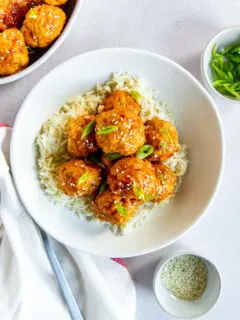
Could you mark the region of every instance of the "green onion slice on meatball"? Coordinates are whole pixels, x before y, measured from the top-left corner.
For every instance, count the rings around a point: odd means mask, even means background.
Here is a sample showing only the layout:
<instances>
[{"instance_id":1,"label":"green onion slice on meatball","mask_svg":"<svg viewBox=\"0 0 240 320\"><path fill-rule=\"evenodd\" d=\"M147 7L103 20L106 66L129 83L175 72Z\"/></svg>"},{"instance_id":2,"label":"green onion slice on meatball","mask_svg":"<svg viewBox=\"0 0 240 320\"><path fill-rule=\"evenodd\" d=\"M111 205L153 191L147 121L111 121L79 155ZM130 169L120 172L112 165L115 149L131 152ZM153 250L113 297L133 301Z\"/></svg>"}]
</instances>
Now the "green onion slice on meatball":
<instances>
[{"instance_id":1,"label":"green onion slice on meatball","mask_svg":"<svg viewBox=\"0 0 240 320\"><path fill-rule=\"evenodd\" d=\"M81 140L82 140L88 135L92 132L93 128L94 128L95 122L94 120L93 120L89 122L84 129L81 136Z\"/></svg>"},{"instance_id":2,"label":"green onion slice on meatball","mask_svg":"<svg viewBox=\"0 0 240 320\"><path fill-rule=\"evenodd\" d=\"M87 171L78 179L77 184L81 184L82 183L86 180L89 175L89 172Z\"/></svg>"},{"instance_id":3,"label":"green onion slice on meatball","mask_svg":"<svg viewBox=\"0 0 240 320\"><path fill-rule=\"evenodd\" d=\"M99 193L103 193L105 190L107 186L107 184L108 183L104 182L100 185L99 192Z\"/></svg>"},{"instance_id":4,"label":"green onion slice on meatball","mask_svg":"<svg viewBox=\"0 0 240 320\"><path fill-rule=\"evenodd\" d=\"M139 149L136 154L136 157L140 159L143 159L147 157L153 153L154 151L154 147L150 145L145 145Z\"/></svg>"},{"instance_id":5,"label":"green onion slice on meatball","mask_svg":"<svg viewBox=\"0 0 240 320\"><path fill-rule=\"evenodd\" d=\"M109 127L104 127L99 130L98 130L97 134L107 135L108 134L117 130L118 128L118 126L107 126Z\"/></svg>"},{"instance_id":6,"label":"green onion slice on meatball","mask_svg":"<svg viewBox=\"0 0 240 320\"><path fill-rule=\"evenodd\" d=\"M119 214L120 215L124 217L127 217L128 215L127 209L123 206L119 204L115 204L117 205L115 206Z\"/></svg>"},{"instance_id":7,"label":"green onion slice on meatball","mask_svg":"<svg viewBox=\"0 0 240 320\"><path fill-rule=\"evenodd\" d=\"M145 197L143 189L138 187L135 183L133 186L133 190L138 199L143 200L144 202Z\"/></svg>"},{"instance_id":8,"label":"green onion slice on meatball","mask_svg":"<svg viewBox=\"0 0 240 320\"><path fill-rule=\"evenodd\" d=\"M120 158L121 156L121 154L119 153L106 153L105 156L110 160L116 160Z\"/></svg>"}]
</instances>

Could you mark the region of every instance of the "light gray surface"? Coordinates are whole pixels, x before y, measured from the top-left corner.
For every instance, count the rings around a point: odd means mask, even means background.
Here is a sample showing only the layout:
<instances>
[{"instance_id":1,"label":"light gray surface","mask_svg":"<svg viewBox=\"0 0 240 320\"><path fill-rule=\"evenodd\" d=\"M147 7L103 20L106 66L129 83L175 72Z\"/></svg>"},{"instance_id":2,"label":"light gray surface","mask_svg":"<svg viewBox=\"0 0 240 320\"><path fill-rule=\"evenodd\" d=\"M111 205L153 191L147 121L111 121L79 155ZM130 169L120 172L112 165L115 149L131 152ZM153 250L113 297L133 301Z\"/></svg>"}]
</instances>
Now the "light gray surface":
<instances>
[{"instance_id":1,"label":"light gray surface","mask_svg":"<svg viewBox=\"0 0 240 320\"><path fill-rule=\"evenodd\" d=\"M36 71L27 77L14 83L0 87L0 120L13 124L17 112L23 100L34 85L45 74L61 62L79 53L99 48L115 46L124 46L144 49L160 53L180 63L200 80L200 55L207 42L218 32L225 28L239 23L240 0L203 0L199 1L187 0L114 0L85 0L81 13L72 31L65 42L50 60ZM223 290L221 298L215 308L207 315L201 318L208 320L238 320L240 312L239 296L240 278L239 274L240 266L240 231L239 188L237 184L240 174L239 158L240 110L240 105L229 104L215 99L222 117L226 140L226 166L221 188L215 202L205 216L197 225L172 247L189 248L199 251L204 255L215 261L220 269L223 280ZM152 278L154 270L160 257L166 250L140 257L125 260L135 282L137 290L137 320L156 320L160 319L167 320L174 319L161 310L156 301L152 291ZM199 123L200 126L204 129L204 124ZM172 249L167 247L166 251Z\"/></svg>"}]
</instances>

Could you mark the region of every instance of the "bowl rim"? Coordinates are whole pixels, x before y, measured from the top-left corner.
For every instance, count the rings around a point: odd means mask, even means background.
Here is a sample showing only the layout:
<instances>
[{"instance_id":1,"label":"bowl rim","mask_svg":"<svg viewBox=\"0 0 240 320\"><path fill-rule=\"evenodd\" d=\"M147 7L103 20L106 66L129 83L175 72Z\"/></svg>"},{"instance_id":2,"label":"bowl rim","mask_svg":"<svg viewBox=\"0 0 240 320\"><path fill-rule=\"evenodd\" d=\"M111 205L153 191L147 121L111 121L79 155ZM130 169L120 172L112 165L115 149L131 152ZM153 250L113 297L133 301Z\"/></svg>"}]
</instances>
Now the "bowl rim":
<instances>
[{"instance_id":1,"label":"bowl rim","mask_svg":"<svg viewBox=\"0 0 240 320\"><path fill-rule=\"evenodd\" d=\"M109 48L99 49L79 54L65 61L54 68L43 77L38 82L31 90L25 99L20 108L15 121L12 133L10 147L10 160L15 186L20 199L24 199L21 189L16 176L14 161L14 150L15 140L17 136L17 129L26 101L36 87L46 80L49 74L55 71L71 61L73 64L75 59L79 59L80 56L101 54L110 52L111 53L117 52L141 54L150 56L164 61L175 67L192 80L208 99L215 115L219 126L221 155L220 166L216 183L211 197L200 214L195 218L191 224L187 226L185 230L174 237L169 241L162 245L157 245L148 247L143 250L134 251L118 255L120 258L138 256L158 250L168 246L175 242L192 228L203 217L210 207L216 196L220 187L220 183L222 179L225 159L225 144L222 121L220 117L219 112L211 96L201 83L189 72L177 63L170 59L159 54L148 51L138 49L115 47L113 48ZM58 241L72 248L79 249L77 246L66 241L41 224L41 219L36 219L31 213L32 209L28 207L28 204L23 202L24 206L30 215L36 222L36 223ZM90 254L97 254L95 251L91 252L82 250L80 251ZM102 253L98 253L98 256L107 256Z\"/></svg>"},{"instance_id":2,"label":"bowl rim","mask_svg":"<svg viewBox=\"0 0 240 320\"><path fill-rule=\"evenodd\" d=\"M212 85L205 71L204 64L204 63L207 59L206 55L206 51L210 48L208 47L212 47L214 42L216 42L216 39L220 38L225 34L229 32L235 31L239 31L240 34L240 24L239 26L235 26L228 28L226 28L216 34L215 35L207 44L204 49L201 55L200 67L201 71L202 78L205 86L213 93L224 100L233 103L240 103L240 99L236 99L229 97L226 96L217 91Z\"/></svg>"},{"instance_id":3,"label":"bowl rim","mask_svg":"<svg viewBox=\"0 0 240 320\"><path fill-rule=\"evenodd\" d=\"M50 48L38 59L32 64L28 66L24 69L21 71L9 76L1 77L0 78L0 85L2 85L13 82L22 78L29 74L35 70L47 61L61 45L65 40L69 33L79 14L81 8L85 0L76 0L76 3L72 13L65 27L64 27L63 31Z\"/></svg>"},{"instance_id":4,"label":"bowl rim","mask_svg":"<svg viewBox=\"0 0 240 320\"><path fill-rule=\"evenodd\" d=\"M204 256L200 253L199 252L187 249L182 249L180 250L175 250L161 258L155 270L153 277L153 289L156 300L163 310L165 312L179 319L192 319L190 318L196 319L201 317L205 315L213 309L216 305L222 293L222 278L221 273L219 269L215 263L208 258ZM158 298L157 293L157 278L160 274L162 270L162 269L167 262L174 258L183 255L192 255L206 261L210 264L209 265L213 266L217 273L219 277L219 284L220 286L218 294L216 300L208 310L200 315L198 315L194 317L193 316L185 317L177 316L164 308L161 302Z\"/></svg>"}]
</instances>

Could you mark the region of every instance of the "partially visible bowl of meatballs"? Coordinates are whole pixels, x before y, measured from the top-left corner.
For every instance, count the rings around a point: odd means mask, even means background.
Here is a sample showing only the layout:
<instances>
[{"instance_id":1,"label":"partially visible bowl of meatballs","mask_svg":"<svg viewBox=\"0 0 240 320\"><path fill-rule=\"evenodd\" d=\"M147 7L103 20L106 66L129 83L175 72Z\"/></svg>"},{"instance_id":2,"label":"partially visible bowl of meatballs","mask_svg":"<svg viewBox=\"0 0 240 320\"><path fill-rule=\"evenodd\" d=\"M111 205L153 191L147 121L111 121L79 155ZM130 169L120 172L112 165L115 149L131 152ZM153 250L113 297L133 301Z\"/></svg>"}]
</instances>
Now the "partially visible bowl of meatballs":
<instances>
[{"instance_id":1,"label":"partially visible bowl of meatballs","mask_svg":"<svg viewBox=\"0 0 240 320\"><path fill-rule=\"evenodd\" d=\"M15 183L20 197L27 210L40 226L55 238L67 245L95 255L126 257L137 255L159 249L173 242L192 226L204 213L214 198L221 178L224 153L221 124L215 105L204 88L186 71L166 58L146 52L127 49L107 49L80 55L64 63L45 76L27 97L17 117L13 131L11 145L11 166ZM54 82L55 86L49 90L49 82Z\"/></svg>"},{"instance_id":2,"label":"partially visible bowl of meatballs","mask_svg":"<svg viewBox=\"0 0 240 320\"><path fill-rule=\"evenodd\" d=\"M18 1L12 0L5 0L0 3L0 84L8 83L21 78L33 71L48 59L57 49L64 40L71 28L73 23L79 12L83 0L22 0Z\"/></svg>"}]
</instances>

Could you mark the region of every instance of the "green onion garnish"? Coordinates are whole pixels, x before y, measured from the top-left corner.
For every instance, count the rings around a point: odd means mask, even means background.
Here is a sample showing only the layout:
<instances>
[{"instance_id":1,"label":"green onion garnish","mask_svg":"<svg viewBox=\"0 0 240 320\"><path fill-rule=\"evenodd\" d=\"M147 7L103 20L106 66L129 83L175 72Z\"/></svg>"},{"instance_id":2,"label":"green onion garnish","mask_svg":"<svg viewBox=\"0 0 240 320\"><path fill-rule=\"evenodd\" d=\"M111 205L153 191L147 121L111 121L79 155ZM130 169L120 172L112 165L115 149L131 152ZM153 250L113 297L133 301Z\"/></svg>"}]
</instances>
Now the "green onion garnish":
<instances>
[{"instance_id":1,"label":"green onion garnish","mask_svg":"<svg viewBox=\"0 0 240 320\"><path fill-rule=\"evenodd\" d=\"M168 137L170 144L174 143L173 142L173 140L169 132L162 128L160 128L160 132L167 137Z\"/></svg>"},{"instance_id":2,"label":"green onion garnish","mask_svg":"<svg viewBox=\"0 0 240 320\"><path fill-rule=\"evenodd\" d=\"M133 89L130 93L130 94L134 99L138 104L138 101L140 97L141 99L141 95L139 94L140 93L134 90Z\"/></svg>"},{"instance_id":3,"label":"green onion garnish","mask_svg":"<svg viewBox=\"0 0 240 320\"><path fill-rule=\"evenodd\" d=\"M104 127L99 130L98 130L97 134L106 135L117 130L118 128L118 126L107 126L109 127Z\"/></svg>"},{"instance_id":4,"label":"green onion garnish","mask_svg":"<svg viewBox=\"0 0 240 320\"><path fill-rule=\"evenodd\" d=\"M108 183L104 182L100 185L99 192L99 193L103 193L105 190L107 186L107 184Z\"/></svg>"},{"instance_id":5,"label":"green onion garnish","mask_svg":"<svg viewBox=\"0 0 240 320\"><path fill-rule=\"evenodd\" d=\"M138 199L142 200L144 201L145 199L144 192L142 188L139 188L135 183L133 186L133 190Z\"/></svg>"},{"instance_id":6,"label":"green onion garnish","mask_svg":"<svg viewBox=\"0 0 240 320\"><path fill-rule=\"evenodd\" d=\"M57 153L58 155L62 154L65 150L65 148L66 147L62 146L58 149Z\"/></svg>"},{"instance_id":7,"label":"green onion garnish","mask_svg":"<svg viewBox=\"0 0 240 320\"><path fill-rule=\"evenodd\" d=\"M211 68L212 74L212 84L215 89L222 94L236 99L240 99L240 44L229 45L225 48L222 48L218 50L216 49L216 45L215 43L211 50L212 56L210 63L209 63Z\"/></svg>"},{"instance_id":8,"label":"green onion garnish","mask_svg":"<svg viewBox=\"0 0 240 320\"><path fill-rule=\"evenodd\" d=\"M117 210L119 214L120 215L124 217L127 217L128 216L127 209L123 206L119 204L116 204L115 207Z\"/></svg>"},{"instance_id":9,"label":"green onion garnish","mask_svg":"<svg viewBox=\"0 0 240 320\"><path fill-rule=\"evenodd\" d=\"M30 9L29 14L28 16L30 17L28 18L35 19L37 18L37 16L36 12L32 9L34 8Z\"/></svg>"},{"instance_id":10,"label":"green onion garnish","mask_svg":"<svg viewBox=\"0 0 240 320\"><path fill-rule=\"evenodd\" d=\"M89 122L84 129L81 136L81 140L82 140L88 135L92 132L93 128L94 128L95 122L94 120L93 120Z\"/></svg>"},{"instance_id":11,"label":"green onion garnish","mask_svg":"<svg viewBox=\"0 0 240 320\"><path fill-rule=\"evenodd\" d=\"M159 176L160 181L163 181L164 180L164 176L165 175L161 174Z\"/></svg>"},{"instance_id":12,"label":"green onion garnish","mask_svg":"<svg viewBox=\"0 0 240 320\"><path fill-rule=\"evenodd\" d=\"M216 58L217 57L216 48L216 43L215 43L212 48L211 53L212 53L212 57Z\"/></svg>"},{"instance_id":13,"label":"green onion garnish","mask_svg":"<svg viewBox=\"0 0 240 320\"><path fill-rule=\"evenodd\" d=\"M121 156L121 154L119 153L106 153L105 156L106 157L110 160L115 160L120 158Z\"/></svg>"},{"instance_id":14,"label":"green onion garnish","mask_svg":"<svg viewBox=\"0 0 240 320\"><path fill-rule=\"evenodd\" d=\"M166 144L163 140L160 144L160 145L164 150L166 146Z\"/></svg>"},{"instance_id":15,"label":"green onion garnish","mask_svg":"<svg viewBox=\"0 0 240 320\"><path fill-rule=\"evenodd\" d=\"M148 202L153 200L156 199L156 196L149 196L151 195L145 197L145 202Z\"/></svg>"},{"instance_id":16,"label":"green onion garnish","mask_svg":"<svg viewBox=\"0 0 240 320\"><path fill-rule=\"evenodd\" d=\"M89 175L89 172L87 171L78 179L77 184L81 184L82 183L86 180Z\"/></svg>"},{"instance_id":17,"label":"green onion garnish","mask_svg":"<svg viewBox=\"0 0 240 320\"><path fill-rule=\"evenodd\" d=\"M150 145L145 145L139 149L136 154L136 157L140 159L143 159L147 157L153 153L154 151L154 147Z\"/></svg>"},{"instance_id":18,"label":"green onion garnish","mask_svg":"<svg viewBox=\"0 0 240 320\"><path fill-rule=\"evenodd\" d=\"M36 52L30 47L26 45L25 46L26 50L27 49L29 54L32 54Z\"/></svg>"}]
</instances>

